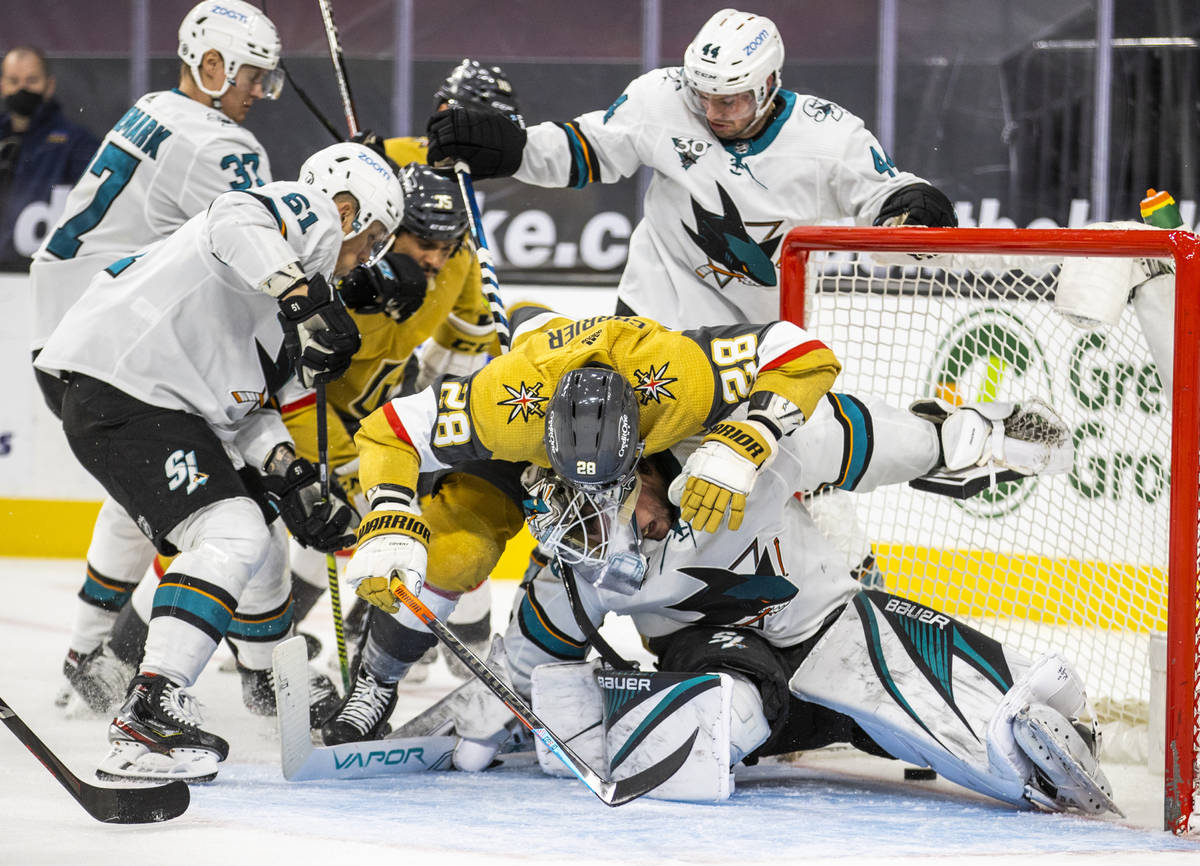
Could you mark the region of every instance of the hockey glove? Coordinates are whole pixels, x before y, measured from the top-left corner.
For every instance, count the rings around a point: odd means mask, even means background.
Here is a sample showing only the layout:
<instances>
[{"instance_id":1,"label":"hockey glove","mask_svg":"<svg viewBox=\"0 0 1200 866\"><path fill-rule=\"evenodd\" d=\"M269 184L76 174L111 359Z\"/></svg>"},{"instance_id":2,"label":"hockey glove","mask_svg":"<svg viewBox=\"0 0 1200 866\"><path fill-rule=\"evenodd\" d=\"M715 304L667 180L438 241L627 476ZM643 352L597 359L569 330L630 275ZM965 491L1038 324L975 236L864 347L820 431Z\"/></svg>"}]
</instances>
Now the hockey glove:
<instances>
[{"instance_id":1,"label":"hockey glove","mask_svg":"<svg viewBox=\"0 0 1200 866\"><path fill-rule=\"evenodd\" d=\"M281 298L279 319L284 331L284 347L302 384L307 388L315 384L335 380L344 373L362 343L357 327L342 302L331 290L327 282L318 274L307 280L307 296L292 293Z\"/></svg>"},{"instance_id":2,"label":"hockey glove","mask_svg":"<svg viewBox=\"0 0 1200 866\"><path fill-rule=\"evenodd\" d=\"M402 253L389 252L374 266L361 265L351 270L338 286L338 293L347 307L361 314L385 313L398 324L410 318L423 304L428 286L428 280L424 270L412 257Z\"/></svg>"},{"instance_id":3,"label":"hockey glove","mask_svg":"<svg viewBox=\"0 0 1200 866\"><path fill-rule=\"evenodd\" d=\"M359 526L358 545L346 568L344 579L360 598L390 614L399 611L399 602L389 588L389 576L393 570L398 571L407 586L415 592L423 583L426 571L429 530L417 511L410 506L387 504L369 512Z\"/></svg>"},{"instance_id":4,"label":"hockey glove","mask_svg":"<svg viewBox=\"0 0 1200 866\"><path fill-rule=\"evenodd\" d=\"M681 473L671 484L668 495L670 501L680 506L682 518L698 531L717 532L727 511L730 531L740 528L745 512L745 499L753 487L758 473L773 457L775 438L764 424L753 421L736 421L717 424L686 462Z\"/></svg>"},{"instance_id":5,"label":"hockey glove","mask_svg":"<svg viewBox=\"0 0 1200 866\"><path fill-rule=\"evenodd\" d=\"M355 540L354 529L359 523L359 515L348 502L344 492L336 482L330 483L330 500L323 499L317 467L304 458L296 458L287 467L282 476L270 476L265 479L268 487L274 494L281 515L292 536L304 546L326 553L333 552L352 546Z\"/></svg>"},{"instance_id":6,"label":"hockey glove","mask_svg":"<svg viewBox=\"0 0 1200 866\"><path fill-rule=\"evenodd\" d=\"M885 200L873 225L878 226L899 226L954 227L958 225L957 217L951 202L941 191L927 183L918 183L900 189L893 193Z\"/></svg>"},{"instance_id":7,"label":"hockey glove","mask_svg":"<svg viewBox=\"0 0 1200 866\"><path fill-rule=\"evenodd\" d=\"M527 137L525 129L496 110L455 104L434 114L426 125L429 146L427 159L430 165L437 165L444 160L451 162L465 161L476 178L507 177L515 173L520 166Z\"/></svg>"}]
</instances>

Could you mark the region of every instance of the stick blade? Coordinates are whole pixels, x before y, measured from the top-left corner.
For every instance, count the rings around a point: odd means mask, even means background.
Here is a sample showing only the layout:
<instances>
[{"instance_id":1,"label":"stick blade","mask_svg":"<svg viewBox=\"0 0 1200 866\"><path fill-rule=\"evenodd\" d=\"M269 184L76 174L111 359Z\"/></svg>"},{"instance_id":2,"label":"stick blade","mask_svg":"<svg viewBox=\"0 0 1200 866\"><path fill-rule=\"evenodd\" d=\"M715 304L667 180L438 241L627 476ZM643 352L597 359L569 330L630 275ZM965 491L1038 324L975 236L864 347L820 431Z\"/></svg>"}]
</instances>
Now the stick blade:
<instances>
[{"instance_id":1,"label":"stick blade","mask_svg":"<svg viewBox=\"0 0 1200 866\"><path fill-rule=\"evenodd\" d=\"M313 751L309 713L309 693L307 648L303 637L297 635L281 642L273 650L273 664L276 696L277 722L280 736L281 766L284 777L290 781L297 779Z\"/></svg>"},{"instance_id":2,"label":"stick blade","mask_svg":"<svg viewBox=\"0 0 1200 866\"><path fill-rule=\"evenodd\" d=\"M91 785L82 791L78 799L86 811L98 821L116 824L139 824L163 822L177 817L186 811L190 803L190 790L186 783L176 780L163 785L139 788L108 788Z\"/></svg>"},{"instance_id":3,"label":"stick blade","mask_svg":"<svg viewBox=\"0 0 1200 866\"><path fill-rule=\"evenodd\" d=\"M598 795L603 802L614 807L625 804L646 794L666 781L686 762L700 729L696 728L690 736L673 752L661 761L625 779L605 783Z\"/></svg>"}]
</instances>

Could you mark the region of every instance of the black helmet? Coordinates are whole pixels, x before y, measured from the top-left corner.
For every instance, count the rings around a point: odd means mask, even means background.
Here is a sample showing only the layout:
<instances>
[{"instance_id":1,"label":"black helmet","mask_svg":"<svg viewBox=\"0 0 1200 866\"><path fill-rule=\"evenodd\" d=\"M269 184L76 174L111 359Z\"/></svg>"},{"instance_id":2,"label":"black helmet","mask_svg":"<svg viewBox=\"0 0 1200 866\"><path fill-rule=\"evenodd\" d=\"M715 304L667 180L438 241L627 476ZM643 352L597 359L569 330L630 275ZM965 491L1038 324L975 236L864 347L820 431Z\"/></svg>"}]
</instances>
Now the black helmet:
<instances>
[{"instance_id":1,"label":"black helmet","mask_svg":"<svg viewBox=\"0 0 1200 866\"><path fill-rule=\"evenodd\" d=\"M435 108L442 103L453 100L459 103L493 108L506 115L519 116L521 112L518 99L507 76L499 66L486 67L474 60L464 59L449 75L435 94Z\"/></svg>"},{"instance_id":2,"label":"black helmet","mask_svg":"<svg viewBox=\"0 0 1200 866\"><path fill-rule=\"evenodd\" d=\"M404 210L400 228L427 240L461 240L468 229L468 213L458 185L450 171L435 169L421 163L413 162L403 167L399 175L404 194Z\"/></svg>"},{"instance_id":3,"label":"black helmet","mask_svg":"<svg viewBox=\"0 0 1200 866\"><path fill-rule=\"evenodd\" d=\"M545 444L550 466L559 477L576 489L598 491L625 484L632 478L641 449L639 438L639 409L632 385L614 370L603 367L583 367L564 374L547 406L545 425Z\"/></svg>"}]
</instances>

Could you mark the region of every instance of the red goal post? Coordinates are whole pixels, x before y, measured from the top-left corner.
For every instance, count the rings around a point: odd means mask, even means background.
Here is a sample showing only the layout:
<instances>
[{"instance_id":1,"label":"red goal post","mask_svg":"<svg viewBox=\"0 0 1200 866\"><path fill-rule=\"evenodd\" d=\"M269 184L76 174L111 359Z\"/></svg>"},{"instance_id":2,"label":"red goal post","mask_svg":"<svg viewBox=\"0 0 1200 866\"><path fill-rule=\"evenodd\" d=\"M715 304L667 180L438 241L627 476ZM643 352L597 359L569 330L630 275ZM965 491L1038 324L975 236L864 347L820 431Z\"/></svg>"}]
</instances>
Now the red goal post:
<instances>
[{"instance_id":1,"label":"red goal post","mask_svg":"<svg viewBox=\"0 0 1200 866\"><path fill-rule=\"evenodd\" d=\"M816 337L830 341L812 308L842 290L826 292L819 287L824 274L838 267L815 268L816 253L841 252L937 253L994 256L1166 258L1175 260L1176 288L1172 403L1170 407L1169 524L1166 565L1168 580L1166 607L1166 639L1167 643L1164 820L1166 828L1178 833L1200 831L1197 770L1200 730L1200 685L1196 676L1200 654L1200 563L1197 534L1200 497L1200 263L1200 237L1185 231L1122 229L1018 229L886 227L813 227L793 228L786 236L781 253L781 317L809 328ZM870 280L870 264L855 271L859 279ZM938 270L939 265L914 263L908 269ZM853 340L854 325L850 325L844 341ZM1111 665L1124 664L1124 658L1112 658ZM850 290L869 295L870 288ZM920 291L902 288L895 291L916 293ZM887 290L876 286L877 296Z\"/></svg>"}]
</instances>

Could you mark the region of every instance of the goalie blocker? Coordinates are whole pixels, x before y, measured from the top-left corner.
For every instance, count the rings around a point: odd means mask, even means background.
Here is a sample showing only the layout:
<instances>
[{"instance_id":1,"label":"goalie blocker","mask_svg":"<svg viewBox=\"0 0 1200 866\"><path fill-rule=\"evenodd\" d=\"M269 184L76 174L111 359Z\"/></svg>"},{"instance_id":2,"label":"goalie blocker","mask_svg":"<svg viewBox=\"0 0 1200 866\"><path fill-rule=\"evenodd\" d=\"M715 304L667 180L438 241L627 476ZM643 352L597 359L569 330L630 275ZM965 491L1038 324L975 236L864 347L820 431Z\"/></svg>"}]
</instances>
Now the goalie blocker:
<instances>
[{"instance_id":1,"label":"goalie blocker","mask_svg":"<svg viewBox=\"0 0 1200 866\"><path fill-rule=\"evenodd\" d=\"M662 663L677 672L610 671L586 662L540 665L532 674L534 712L560 729L583 759L608 766L614 779L659 761L693 730L701 731L685 764L649 797L710 802L726 800L733 791L731 768L739 762L846 741L864 751L926 767L963 786L1018 807L1120 814L1097 758L1098 736L1081 681L1065 658L1053 653L1032 661L936 610L884 592L863 591L833 613L815 636L795 646L779 650L749 630L691 627L651 642ZM539 745L539 762L546 773L562 774Z\"/></svg>"}]
</instances>

